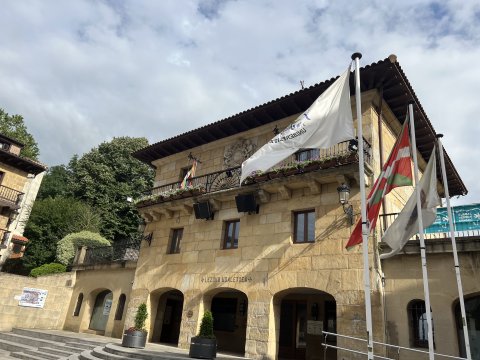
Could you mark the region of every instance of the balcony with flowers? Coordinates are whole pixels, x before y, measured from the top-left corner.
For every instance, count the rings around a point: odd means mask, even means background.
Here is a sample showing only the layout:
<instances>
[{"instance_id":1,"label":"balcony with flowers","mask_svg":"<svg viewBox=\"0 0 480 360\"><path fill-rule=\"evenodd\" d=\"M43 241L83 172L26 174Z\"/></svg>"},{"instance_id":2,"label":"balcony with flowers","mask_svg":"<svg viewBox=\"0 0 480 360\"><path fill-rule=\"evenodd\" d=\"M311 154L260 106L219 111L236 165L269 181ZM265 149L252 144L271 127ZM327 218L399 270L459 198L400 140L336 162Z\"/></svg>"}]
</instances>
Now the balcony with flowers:
<instances>
[{"instance_id":1,"label":"balcony with flowers","mask_svg":"<svg viewBox=\"0 0 480 360\"><path fill-rule=\"evenodd\" d=\"M311 174L311 176L321 174L329 182L331 178L325 177L325 174L348 173L358 172L358 165L357 140L350 140L338 144L326 150L310 149L299 152L265 172L258 171L249 175L241 186L243 188L250 186L263 187L287 182L300 181L304 175ZM182 181L171 183L153 188L150 193L136 199L135 204L140 208L181 199L197 197L203 195L227 190L240 188L241 167L238 166L191 178L187 186L182 186ZM371 146L364 138L364 159L367 169L371 169Z\"/></svg>"}]
</instances>

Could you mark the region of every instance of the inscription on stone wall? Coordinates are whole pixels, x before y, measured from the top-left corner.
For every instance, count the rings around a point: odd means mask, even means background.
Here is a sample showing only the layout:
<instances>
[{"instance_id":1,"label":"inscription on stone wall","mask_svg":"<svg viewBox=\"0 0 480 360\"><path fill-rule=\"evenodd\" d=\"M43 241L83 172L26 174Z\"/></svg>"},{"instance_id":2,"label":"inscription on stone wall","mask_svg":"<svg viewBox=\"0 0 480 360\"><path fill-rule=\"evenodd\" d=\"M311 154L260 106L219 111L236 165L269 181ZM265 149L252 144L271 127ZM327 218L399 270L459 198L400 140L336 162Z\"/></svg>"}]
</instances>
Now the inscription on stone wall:
<instances>
[{"instance_id":1,"label":"inscription on stone wall","mask_svg":"<svg viewBox=\"0 0 480 360\"><path fill-rule=\"evenodd\" d=\"M248 275L242 276L212 276L208 275L202 277L201 280L202 283L239 283L252 282L253 280L252 276Z\"/></svg>"}]
</instances>

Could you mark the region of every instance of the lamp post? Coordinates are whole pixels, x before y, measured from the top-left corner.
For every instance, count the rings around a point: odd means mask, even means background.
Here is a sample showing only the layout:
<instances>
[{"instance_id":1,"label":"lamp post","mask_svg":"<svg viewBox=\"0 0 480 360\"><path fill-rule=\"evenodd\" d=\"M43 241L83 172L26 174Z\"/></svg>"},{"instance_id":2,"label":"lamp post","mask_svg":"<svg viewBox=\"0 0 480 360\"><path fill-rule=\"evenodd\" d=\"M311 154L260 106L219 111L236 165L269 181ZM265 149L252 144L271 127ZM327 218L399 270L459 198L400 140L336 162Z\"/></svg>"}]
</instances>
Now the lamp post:
<instances>
[{"instance_id":1,"label":"lamp post","mask_svg":"<svg viewBox=\"0 0 480 360\"><path fill-rule=\"evenodd\" d=\"M339 201L343 208L344 212L347 216L350 225L353 225L353 208L351 204L349 204L350 188L347 184L343 183L343 184L336 188L339 195Z\"/></svg>"}]
</instances>

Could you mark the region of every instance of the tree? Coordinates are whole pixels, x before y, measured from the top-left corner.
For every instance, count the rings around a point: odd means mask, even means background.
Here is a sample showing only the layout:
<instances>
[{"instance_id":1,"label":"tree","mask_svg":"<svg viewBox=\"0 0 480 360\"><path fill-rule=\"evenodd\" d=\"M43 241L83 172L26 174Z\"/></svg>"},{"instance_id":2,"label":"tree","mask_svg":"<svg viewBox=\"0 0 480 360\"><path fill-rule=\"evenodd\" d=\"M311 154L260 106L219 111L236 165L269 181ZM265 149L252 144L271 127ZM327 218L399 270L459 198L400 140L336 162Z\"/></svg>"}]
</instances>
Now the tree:
<instances>
[{"instance_id":1,"label":"tree","mask_svg":"<svg viewBox=\"0 0 480 360\"><path fill-rule=\"evenodd\" d=\"M49 197L54 198L59 196L64 197L68 197L71 193L71 170L64 165L59 165L57 166L53 166L49 168L42 181L37 197L38 200L47 198Z\"/></svg>"},{"instance_id":2,"label":"tree","mask_svg":"<svg viewBox=\"0 0 480 360\"><path fill-rule=\"evenodd\" d=\"M86 231L80 231L82 232L72 233L67 235L57 243L56 256L58 262L65 265L70 265L75 257L76 249L81 246L85 246L91 248L110 246L110 242L99 234L94 232Z\"/></svg>"},{"instance_id":3,"label":"tree","mask_svg":"<svg viewBox=\"0 0 480 360\"><path fill-rule=\"evenodd\" d=\"M54 262L56 255L57 242L70 233L78 232L85 230L95 232L99 232L100 228L100 217L90 206L76 199L58 197L39 200L34 203L24 234L29 240L26 246L26 250L22 261L24 268L31 269L44 264Z\"/></svg>"},{"instance_id":4,"label":"tree","mask_svg":"<svg viewBox=\"0 0 480 360\"><path fill-rule=\"evenodd\" d=\"M28 132L22 116L20 115L10 115L0 108L0 133L16 140L24 144L24 146L20 154L25 157L29 158L33 160L38 160L39 152L38 145L33 136Z\"/></svg>"},{"instance_id":5,"label":"tree","mask_svg":"<svg viewBox=\"0 0 480 360\"><path fill-rule=\"evenodd\" d=\"M101 228L100 233L108 239L116 241L126 238L136 234L140 218L134 204L126 200L130 197L138 197L151 189L153 180L153 170L147 165L142 163L131 156L133 152L147 146L149 142L144 138L118 137L109 142L105 142L79 158L74 157L69 165L72 171L71 189L74 197L83 200L98 211L101 217Z\"/></svg>"}]
</instances>

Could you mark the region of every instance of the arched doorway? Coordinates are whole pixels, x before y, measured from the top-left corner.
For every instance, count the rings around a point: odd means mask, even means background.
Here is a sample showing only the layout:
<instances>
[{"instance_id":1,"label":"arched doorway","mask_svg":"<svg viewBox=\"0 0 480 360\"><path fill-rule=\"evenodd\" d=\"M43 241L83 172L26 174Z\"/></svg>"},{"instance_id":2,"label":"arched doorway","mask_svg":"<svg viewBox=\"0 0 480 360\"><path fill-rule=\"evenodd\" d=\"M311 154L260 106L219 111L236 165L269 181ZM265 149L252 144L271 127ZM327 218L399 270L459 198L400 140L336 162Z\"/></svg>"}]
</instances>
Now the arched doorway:
<instances>
[{"instance_id":1,"label":"arched doorway","mask_svg":"<svg viewBox=\"0 0 480 360\"><path fill-rule=\"evenodd\" d=\"M104 332L106 327L107 322L109 317L112 304L113 293L109 290L102 291L96 296L92 313L89 326L89 329Z\"/></svg>"},{"instance_id":2,"label":"arched doorway","mask_svg":"<svg viewBox=\"0 0 480 360\"><path fill-rule=\"evenodd\" d=\"M210 308L214 321L214 333L216 337L218 350L240 354L243 356L245 352L246 333L248 310L248 299L245 293L238 290L222 288L211 291L204 296L205 305L205 309Z\"/></svg>"},{"instance_id":3,"label":"arched doorway","mask_svg":"<svg viewBox=\"0 0 480 360\"><path fill-rule=\"evenodd\" d=\"M152 317L154 316L155 320L153 323L152 337L150 341L155 342L174 345L178 345L184 299L183 294L178 290L158 290L152 293L151 297L152 301Z\"/></svg>"},{"instance_id":4,"label":"arched doorway","mask_svg":"<svg viewBox=\"0 0 480 360\"><path fill-rule=\"evenodd\" d=\"M321 331L336 332L336 303L334 297L329 294L315 289L305 288L292 288L277 293L273 298L275 322L277 331L278 351L278 359L310 359L318 357L318 354L323 354L324 348L320 345L324 340ZM327 354L327 359L336 359L336 352L332 349L328 349ZM327 339L332 345L336 345L336 338Z\"/></svg>"},{"instance_id":5,"label":"arched doorway","mask_svg":"<svg viewBox=\"0 0 480 360\"><path fill-rule=\"evenodd\" d=\"M480 359L480 294L475 296L472 296L464 300L467 324L470 345L471 353L473 359ZM464 338L463 327L459 301L457 300L455 307L455 317L457 326L457 330L460 353L460 356L466 357L466 352Z\"/></svg>"}]
</instances>

